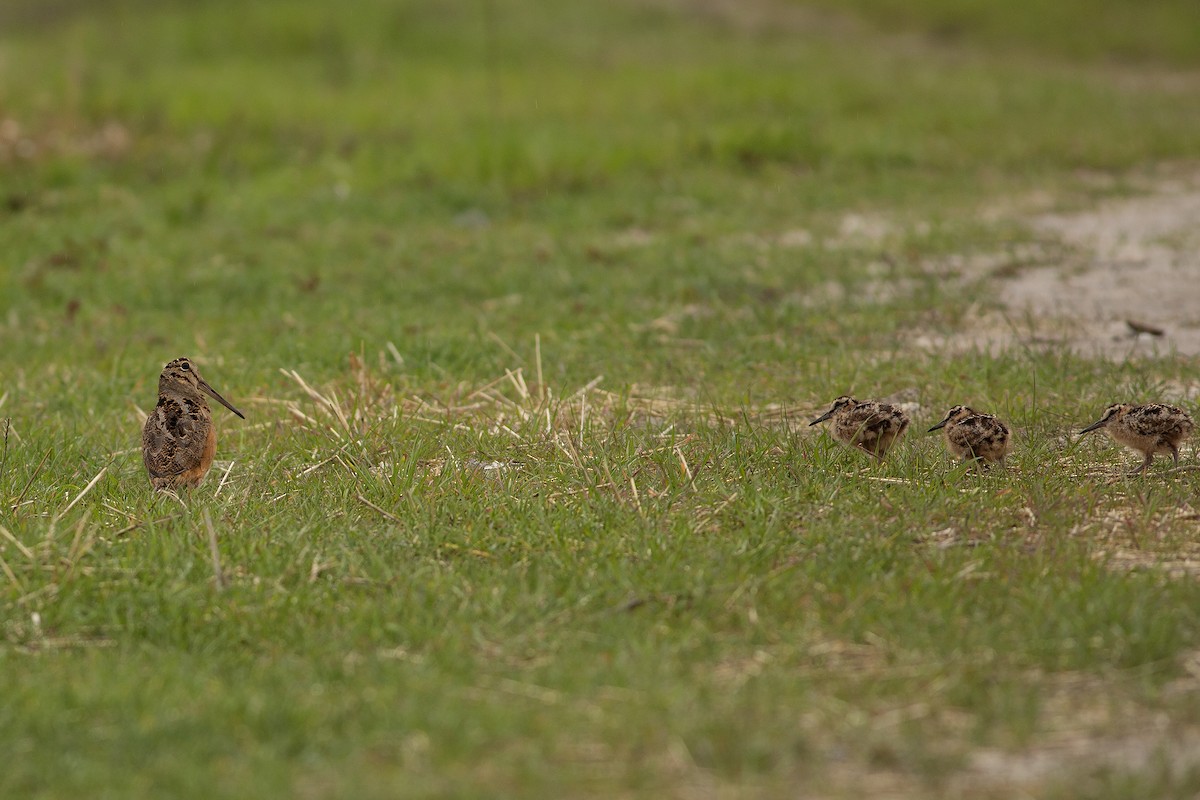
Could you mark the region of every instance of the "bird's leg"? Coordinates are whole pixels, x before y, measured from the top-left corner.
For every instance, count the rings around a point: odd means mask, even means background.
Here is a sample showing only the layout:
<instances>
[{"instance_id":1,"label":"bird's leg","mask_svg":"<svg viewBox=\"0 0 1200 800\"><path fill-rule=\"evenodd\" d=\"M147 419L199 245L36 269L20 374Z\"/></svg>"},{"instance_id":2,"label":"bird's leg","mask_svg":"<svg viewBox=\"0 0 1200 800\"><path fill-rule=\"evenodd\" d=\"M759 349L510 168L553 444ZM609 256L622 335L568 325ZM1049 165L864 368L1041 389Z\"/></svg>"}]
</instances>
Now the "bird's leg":
<instances>
[{"instance_id":1,"label":"bird's leg","mask_svg":"<svg viewBox=\"0 0 1200 800\"><path fill-rule=\"evenodd\" d=\"M1144 462L1136 469L1129 473L1129 475L1138 475L1146 472L1151 464L1153 457L1153 452L1151 452L1146 454Z\"/></svg>"},{"instance_id":2,"label":"bird's leg","mask_svg":"<svg viewBox=\"0 0 1200 800\"><path fill-rule=\"evenodd\" d=\"M1179 465L1179 451L1178 447L1173 444L1169 445L1175 467Z\"/></svg>"}]
</instances>

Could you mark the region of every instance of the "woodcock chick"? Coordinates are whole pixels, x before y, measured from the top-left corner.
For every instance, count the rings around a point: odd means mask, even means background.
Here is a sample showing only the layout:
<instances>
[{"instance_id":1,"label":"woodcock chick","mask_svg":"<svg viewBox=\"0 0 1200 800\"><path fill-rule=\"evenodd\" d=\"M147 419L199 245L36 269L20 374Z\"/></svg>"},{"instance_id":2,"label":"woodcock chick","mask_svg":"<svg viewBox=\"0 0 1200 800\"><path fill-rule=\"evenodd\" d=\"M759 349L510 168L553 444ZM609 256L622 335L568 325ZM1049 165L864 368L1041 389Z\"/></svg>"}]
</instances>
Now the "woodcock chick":
<instances>
[{"instance_id":1,"label":"woodcock chick","mask_svg":"<svg viewBox=\"0 0 1200 800\"><path fill-rule=\"evenodd\" d=\"M829 419L833 420L832 436L837 440L860 449L877 458L882 458L890 448L905 432L910 421L904 411L897 406L877 401L858 401L848 396L839 396L827 412L811 422L809 426L816 425Z\"/></svg>"},{"instance_id":2,"label":"woodcock chick","mask_svg":"<svg viewBox=\"0 0 1200 800\"><path fill-rule=\"evenodd\" d=\"M1081 431L1081 435L1101 429L1117 442L1144 455L1144 462L1130 474L1139 474L1148 469L1156 453L1169 453L1177 466L1179 457L1179 446L1194 430L1194 423L1189 413L1183 409L1174 406L1154 403L1145 405L1119 404L1110 405L1099 420Z\"/></svg>"},{"instance_id":3,"label":"woodcock chick","mask_svg":"<svg viewBox=\"0 0 1200 800\"><path fill-rule=\"evenodd\" d=\"M943 420L929 428L929 433L943 428L947 449L954 457L964 461L972 460L985 466L998 462L1002 463L1009 450L1010 429L994 415L980 413L967 406L957 405L951 408Z\"/></svg>"},{"instance_id":4,"label":"woodcock chick","mask_svg":"<svg viewBox=\"0 0 1200 800\"><path fill-rule=\"evenodd\" d=\"M153 487L158 491L197 487L210 469L215 455L216 437L211 413L202 392L215 399L243 420L245 416L230 404L203 379L188 358L177 358L166 365L160 375L156 409L148 416L143 430L142 445L143 458Z\"/></svg>"}]
</instances>

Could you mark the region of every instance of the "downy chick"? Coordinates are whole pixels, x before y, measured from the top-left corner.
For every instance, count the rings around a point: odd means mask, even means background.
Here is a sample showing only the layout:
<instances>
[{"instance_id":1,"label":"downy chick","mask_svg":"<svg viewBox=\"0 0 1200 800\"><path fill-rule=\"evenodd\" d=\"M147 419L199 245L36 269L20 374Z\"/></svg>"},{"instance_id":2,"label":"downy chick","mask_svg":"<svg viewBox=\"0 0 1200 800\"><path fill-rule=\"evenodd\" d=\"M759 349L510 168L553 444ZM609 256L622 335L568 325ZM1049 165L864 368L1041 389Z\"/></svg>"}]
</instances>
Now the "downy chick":
<instances>
[{"instance_id":1,"label":"downy chick","mask_svg":"<svg viewBox=\"0 0 1200 800\"><path fill-rule=\"evenodd\" d=\"M929 429L929 433L942 428L948 451L955 457L962 460L972 460L985 466L994 463L1002 463L1009 450L1010 442L1010 429L994 415L980 413L967 406L957 405L950 409L944 419Z\"/></svg>"},{"instance_id":2,"label":"downy chick","mask_svg":"<svg viewBox=\"0 0 1200 800\"><path fill-rule=\"evenodd\" d=\"M904 411L897 406L877 401L858 401L848 396L839 396L828 411L811 422L810 426L832 419L832 435L835 439L881 459L892 446L905 432L910 422Z\"/></svg>"},{"instance_id":3,"label":"downy chick","mask_svg":"<svg viewBox=\"0 0 1200 800\"><path fill-rule=\"evenodd\" d=\"M1177 466L1179 457L1179 446L1194 430L1194 423L1189 413L1183 409L1169 405L1154 403L1145 405L1119 404L1110 405L1099 420L1081 431L1081 435L1097 430L1102 429L1115 441L1142 454L1144 462L1130 474L1142 473L1148 469L1156 453L1170 454Z\"/></svg>"}]
</instances>

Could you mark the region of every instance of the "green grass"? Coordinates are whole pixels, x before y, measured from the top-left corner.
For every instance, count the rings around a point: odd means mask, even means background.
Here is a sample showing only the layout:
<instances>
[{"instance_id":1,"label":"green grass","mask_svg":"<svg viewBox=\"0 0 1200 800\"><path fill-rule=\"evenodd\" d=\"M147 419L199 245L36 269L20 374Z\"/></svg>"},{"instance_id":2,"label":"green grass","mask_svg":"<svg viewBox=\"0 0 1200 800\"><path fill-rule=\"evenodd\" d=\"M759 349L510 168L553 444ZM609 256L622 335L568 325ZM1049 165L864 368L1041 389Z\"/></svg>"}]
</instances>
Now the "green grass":
<instances>
[{"instance_id":1,"label":"green grass","mask_svg":"<svg viewBox=\"0 0 1200 800\"><path fill-rule=\"evenodd\" d=\"M1200 159L1197 42L1188 4L1156 3L1143 31L1116 0L1042 13L1038 4L967 4L962 23L941 3L862 3L826 13L779 0L755 0L743 19L720 4L616 3L231 3L7 3L0 16L0 263L0 417L11 421L0 470L0 795L17 797L774 796L1012 796L1007 774L1038 752L1060 760L1022 786L1043 796L1188 796L1200 789L1195 761L1170 769L1170 740L1191 741L1200 719L1191 671L1200 641L1200 585L1167 567L1194 552L1196 471L1112 480L1129 458L1101 439L1067 438L1117 397L1153 398L1195 382L1195 360L1175 356L1115 364L1053 351L927 354L913 338L971 329L971 303L990 304L988 283L954 281L930 267L951 257L1006 252L1022 267L1021 199L1039 193L1063 208L1094 203L1102 174L1117 194L1163 165L1185 172ZM162 363L190 355L247 420L217 410L220 465L185 505L151 493L135 448ZM900 390L922 405L914 430L886 463L870 464L804 423L842 392L881 397ZM952 464L926 428L959 401L1001 414L1020 434L1010 468L982 475ZM887 225L877 238L841 235L849 217Z\"/></svg>"}]
</instances>

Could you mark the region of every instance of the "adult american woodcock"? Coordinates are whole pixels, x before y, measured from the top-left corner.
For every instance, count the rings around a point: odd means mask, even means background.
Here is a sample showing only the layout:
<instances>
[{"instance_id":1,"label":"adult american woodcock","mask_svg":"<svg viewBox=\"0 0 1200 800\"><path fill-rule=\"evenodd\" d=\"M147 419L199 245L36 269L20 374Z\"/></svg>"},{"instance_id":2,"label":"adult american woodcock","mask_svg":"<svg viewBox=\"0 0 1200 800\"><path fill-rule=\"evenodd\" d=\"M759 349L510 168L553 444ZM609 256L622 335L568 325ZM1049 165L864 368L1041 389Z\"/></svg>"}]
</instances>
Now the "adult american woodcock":
<instances>
[{"instance_id":1,"label":"adult american woodcock","mask_svg":"<svg viewBox=\"0 0 1200 800\"><path fill-rule=\"evenodd\" d=\"M188 358L182 357L169 362L160 373L157 406L148 417L143 430L142 453L152 486L159 491L194 488L200 484L212 465L216 448L216 437L211 411L203 395L212 397L243 420L245 416L228 402L205 381Z\"/></svg>"}]
</instances>

